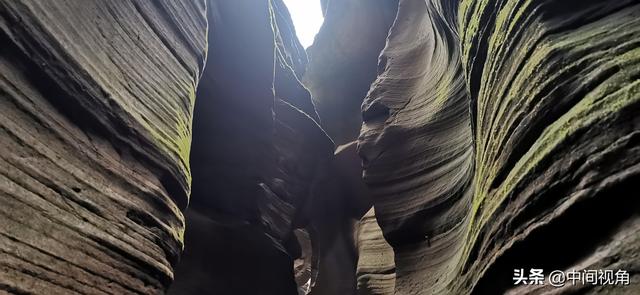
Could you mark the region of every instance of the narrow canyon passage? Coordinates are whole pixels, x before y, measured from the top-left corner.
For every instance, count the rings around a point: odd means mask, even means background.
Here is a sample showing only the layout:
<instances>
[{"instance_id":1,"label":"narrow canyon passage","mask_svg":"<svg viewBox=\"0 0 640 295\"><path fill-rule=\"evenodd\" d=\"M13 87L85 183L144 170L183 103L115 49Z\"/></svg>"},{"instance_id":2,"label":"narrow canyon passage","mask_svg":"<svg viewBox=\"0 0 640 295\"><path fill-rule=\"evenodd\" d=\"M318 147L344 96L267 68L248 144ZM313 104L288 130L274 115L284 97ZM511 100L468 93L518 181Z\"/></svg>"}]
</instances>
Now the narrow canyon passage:
<instances>
[{"instance_id":1,"label":"narrow canyon passage","mask_svg":"<svg viewBox=\"0 0 640 295\"><path fill-rule=\"evenodd\" d=\"M306 5L300 0L72 0L66 1L0 0L0 294L143 294L304 295L561 294L640 294L640 67L640 3L632 0L304 0L320 10L301 18L321 27L314 38L300 32L303 26L291 12ZM582 282L551 284L550 274L555 271L584 273ZM589 271L610 271L615 283L588 282ZM517 274L541 269L544 282L517 281Z\"/></svg>"},{"instance_id":2,"label":"narrow canyon passage","mask_svg":"<svg viewBox=\"0 0 640 295\"><path fill-rule=\"evenodd\" d=\"M228 294L254 294L258 285L262 294L355 294L357 290L357 270L359 263L357 230L361 225L360 219L372 206L371 196L361 178L362 170L356 143L360 126L360 105L376 75L378 56L383 47L398 5L397 1L379 1L374 5L354 1L326 7L324 13L327 21L311 47L305 52L298 40L291 20L283 3L276 1L257 6L253 0L235 3L213 2L210 7L209 56L197 93L194 115L191 165L193 178L191 200L186 216L185 252L176 271L176 280L170 290L171 294L202 294L213 290ZM384 242L380 229L373 234L362 235L362 239L377 239L375 245L385 247L385 255L392 256L391 248ZM387 273L394 266L387 264ZM392 278L385 288L392 287Z\"/></svg>"},{"instance_id":3,"label":"narrow canyon passage","mask_svg":"<svg viewBox=\"0 0 640 295\"><path fill-rule=\"evenodd\" d=\"M283 3L276 1L258 6L251 2L215 3L210 7L209 58L196 97L191 163L193 179L192 197L187 219L186 248L171 294L200 294L212 290L232 294L452 294L464 293L499 294L514 288L511 278L516 267L561 269L590 262L594 266L639 245L629 234L638 230L637 226L619 227L637 223L638 201L624 194L637 172L637 145L632 138L637 131L637 98L613 117L593 114L612 129L605 134L587 126L565 128L588 93L611 77L606 63L589 75L578 75L585 58L595 57L560 47L546 54L537 43L555 44L554 38L569 40L580 31L602 30L583 21L639 8L622 4L615 6L592 3L603 11L570 11L562 5L545 5L543 11L501 3L500 12L539 14L541 19L506 19L523 28L537 22L546 31L557 32L552 36L498 30L505 25L494 19L482 19L481 7L449 5L420 0L322 1L323 25L306 52L298 42L292 22ZM498 46L482 34L473 35L473 30L491 30L493 38L511 34L511 42ZM577 62L554 76L544 76L556 67L555 55ZM603 168L596 159L616 154L620 165ZM597 208L617 212L615 216L594 223ZM623 154L601 148L617 141L628 146ZM290 106L305 114L295 119L287 116L284 106ZM548 57L535 60L523 50L528 46ZM586 143L582 129L602 139ZM541 81L536 87L524 82L524 75ZM544 243L547 238L566 241L560 245ZM517 292L546 292L534 286ZM484 74L482 65L495 68L496 73ZM458 21L457 14L462 12L469 18ZM559 21L570 14L575 21ZM599 44L592 50L605 50Z\"/></svg>"}]
</instances>

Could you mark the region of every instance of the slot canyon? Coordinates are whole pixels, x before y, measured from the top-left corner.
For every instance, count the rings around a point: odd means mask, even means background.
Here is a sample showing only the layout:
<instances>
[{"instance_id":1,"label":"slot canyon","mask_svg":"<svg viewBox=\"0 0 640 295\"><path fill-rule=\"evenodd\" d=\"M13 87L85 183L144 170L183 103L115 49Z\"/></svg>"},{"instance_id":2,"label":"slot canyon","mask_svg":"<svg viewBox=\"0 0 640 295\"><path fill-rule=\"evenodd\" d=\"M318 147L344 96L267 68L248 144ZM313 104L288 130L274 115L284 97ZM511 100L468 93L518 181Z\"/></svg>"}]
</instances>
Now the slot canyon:
<instances>
[{"instance_id":1,"label":"slot canyon","mask_svg":"<svg viewBox=\"0 0 640 295\"><path fill-rule=\"evenodd\" d=\"M320 0L324 22L308 49L300 43L290 12L282 0L0 0L0 294L341 295L519 294L640 294L640 1L631 0ZM582 283L550 284L514 283L515 271L534 269L585 273ZM588 270L622 270L628 277L624 283L584 283Z\"/></svg>"}]
</instances>

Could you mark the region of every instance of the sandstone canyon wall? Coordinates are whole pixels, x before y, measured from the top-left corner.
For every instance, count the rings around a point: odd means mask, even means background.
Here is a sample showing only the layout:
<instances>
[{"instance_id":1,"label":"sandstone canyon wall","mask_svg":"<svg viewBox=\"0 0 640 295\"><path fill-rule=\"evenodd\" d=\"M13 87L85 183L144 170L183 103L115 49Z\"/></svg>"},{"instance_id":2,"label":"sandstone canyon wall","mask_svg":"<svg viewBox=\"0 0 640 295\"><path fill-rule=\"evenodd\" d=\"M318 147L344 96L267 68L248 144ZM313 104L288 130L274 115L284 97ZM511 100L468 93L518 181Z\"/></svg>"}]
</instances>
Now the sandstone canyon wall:
<instances>
[{"instance_id":1,"label":"sandstone canyon wall","mask_svg":"<svg viewBox=\"0 0 640 295\"><path fill-rule=\"evenodd\" d=\"M640 140L640 5L637 1L573 0L322 0L325 24L307 52L299 43L283 0L97 1L0 0L0 294L302 294L325 295L360 294L638 294L640 290ZM625 269L631 274L630 285L513 286L513 269Z\"/></svg>"},{"instance_id":2,"label":"sandstone canyon wall","mask_svg":"<svg viewBox=\"0 0 640 295\"><path fill-rule=\"evenodd\" d=\"M477 294L569 292L633 294L639 291L637 274L632 277L632 286L567 285L562 288L527 286L515 289L512 279L514 268L571 269L626 269L635 274L638 267L638 240L640 207L634 192L638 190L639 150L638 39L639 3L627 1L440 1L401 0L398 13L382 55L385 70L374 83L363 105L364 122L359 141L360 153L363 158L365 181L371 189L380 226L395 252L397 294Z\"/></svg>"},{"instance_id":3,"label":"sandstone canyon wall","mask_svg":"<svg viewBox=\"0 0 640 295\"><path fill-rule=\"evenodd\" d=\"M294 277L294 259L302 256L303 250L294 233L295 228L304 228L308 222L307 205L333 154L333 143L316 122L317 118L309 93L300 83L298 78L306 65L306 56L295 35L286 9L280 1L209 1L209 57L199 86L194 116L191 160L193 188L187 216L186 244L183 259L177 270L177 278L170 294L202 294L211 293L234 294L297 294L297 286ZM300 273L307 278L299 278L302 285L311 279L310 271ZM302 268L312 268L309 261Z\"/></svg>"},{"instance_id":4,"label":"sandstone canyon wall","mask_svg":"<svg viewBox=\"0 0 640 295\"><path fill-rule=\"evenodd\" d=\"M0 1L0 133L0 292L20 294L158 294L167 289L173 279L173 267L178 261L183 245L184 218L181 212L186 206L190 189L189 157L192 113L196 88L205 61L207 20L204 1Z\"/></svg>"},{"instance_id":5,"label":"sandstone canyon wall","mask_svg":"<svg viewBox=\"0 0 640 295\"><path fill-rule=\"evenodd\" d=\"M364 220L359 220L372 205L371 195L361 178L362 166L356 151L358 134L362 123L360 107L367 92L377 73L378 57L386 41L389 29L395 18L398 5L398 0L348 0L344 1L323 1L324 22L312 46L307 49L309 63L303 77L303 82L310 92L318 113L321 126L337 145L333 178L327 186L331 189L318 192L324 196L323 201L311 203L315 207L328 208L327 212L312 217L312 224L325 234L318 238L319 266L317 282L312 290L313 295L334 294L377 294L380 288L393 291L393 263L393 255L376 222L372 211ZM381 248L388 250L380 253Z\"/></svg>"}]
</instances>

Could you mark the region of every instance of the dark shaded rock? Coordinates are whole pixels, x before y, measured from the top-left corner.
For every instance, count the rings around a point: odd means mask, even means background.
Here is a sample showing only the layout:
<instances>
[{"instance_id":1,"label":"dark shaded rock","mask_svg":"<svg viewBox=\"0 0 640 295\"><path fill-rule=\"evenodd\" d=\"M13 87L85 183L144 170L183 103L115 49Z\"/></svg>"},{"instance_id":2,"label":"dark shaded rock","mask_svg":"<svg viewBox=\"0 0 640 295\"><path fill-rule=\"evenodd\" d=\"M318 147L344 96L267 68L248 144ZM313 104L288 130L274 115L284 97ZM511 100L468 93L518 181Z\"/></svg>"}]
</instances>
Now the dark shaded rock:
<instances>
[{"instance_id":1,"label":"dark shaded rock","mask_svg":"<svg viewBox=\"0 0 640 295\"><path fill-rule=\"evenodd\" d=\"M314 197L310 218L319 257L317 279L312 289L313 295L332 294L355 294L357 286L356 270L358 259L358 253L355 229L359 220L371 206L370 196L361 178L362 172L361 162L355 153L356 145L353 141L357 138L361 124L360 105L376 75L379 54L385 44L386 36L397 11L397 0L362 1L358 0L322 1L325 20L312 46L308 48L309 62L303 81L311 93L320 118L320 124L339 146L327 179L320 187L322 188Z\"/></svg>"},{"instance_id":2,"label":"dark shaded rock","mask_svg":"<svg viewBox=\"0 0 640 295\"><path fill-rule=\"evenodd\" d=\"M205 60L206 28L204 1L184 1L183 5L170 1L0 1L0 175L0 292L23 294L131 294L162 294L173 279L173 268L182 250L184 221L181 211L186 205L190 182L188 160L194 92Z\"/></svg>"},{"instance_id":3,"label":"dark shaded rock","mask_svg":"<svg viewBox=\"0 0 640 295\"><path fill-rule=\"evenodd\" d=\"M261 227L245 223L222 222L191 209L186 212L187 230L185 238L185 251L176 270L176 281L171 287L169 294L215 294L219 292L226 294L296 294L296 282L294 281L293 262L290 256L282 249L274 246L274 239L267 235Z\"/></svg>"},{"instance_id":4,"label":"dark shaded rock","mask_svg":"<svg viewBox=\"0 0 640 295\"><path fill-rule=\"evenodd\" d=\"M320 117L321 125L338 145L346 144L354 140L358 137L361 124L360 106L376 75L379 54L384 46L388 31L395 17L398 0L337 0L323 3L325 20L312 46L307 49L309 57L309 65L304 77L304 83L311 93Z\"/></svg>"},{"instance_id":5,"label":"dark shaded rock","mask_svg":"<svg viewBox=\"0 0 640 295\"><path fill-rule=\"evenodd\" d=\"M362 173L361 162L356 152L356 142L351 143L338 147L323 179L318 183L308 207L309 228L315 253L317 257L316 274L315 278L312 282L311 294L315 295L332 294L355 294L357 285L356 271L358 259L358 251L355 231L358 221L371 206L370 195L361 178Z\"/></svg>"},{"instance_id":6,"label":"dark shaded rock","mask_svg":"<svg viewBox=\"0 0 640 295\"><path fill-rule=\"evenodd\" d=\"M192 144L191 163L193 174L192 200L189 206L189 216L198 216L203 221L187 228L186 236L190 244L185 246L184 260L179 266L176 283L171 290L171 294L194 294L203 290L225 294L297 294L293 261L302 256L302 250L293 233L294 229L306 226L308 219L303 210L307 205L316 182L325 171L333 153L333 143L316 122L317 118L309 94L297 78L306 63L306 57L293 33L291 22L286 9L280 1L210 1L209 57L205 72L200 82L194 117L194 135ZM202 277L216 278L206 280Z\"/></svg>"}]
</instances>

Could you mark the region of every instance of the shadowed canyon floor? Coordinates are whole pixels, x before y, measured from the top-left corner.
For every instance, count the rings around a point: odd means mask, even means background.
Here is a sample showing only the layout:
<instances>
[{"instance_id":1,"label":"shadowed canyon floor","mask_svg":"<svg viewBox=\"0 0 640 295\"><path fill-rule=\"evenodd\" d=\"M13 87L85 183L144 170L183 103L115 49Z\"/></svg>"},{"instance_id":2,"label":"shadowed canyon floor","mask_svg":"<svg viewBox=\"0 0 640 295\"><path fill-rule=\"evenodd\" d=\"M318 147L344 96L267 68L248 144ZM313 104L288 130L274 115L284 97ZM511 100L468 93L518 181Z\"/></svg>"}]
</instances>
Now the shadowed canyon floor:
<instances>
[{"instance_id":1,"label":"shadowed canyon floor","mask_svg":"<svg viewBox=\"0 0 640 295\"><path fill-rule=\"evenodd\" d=\"M299 42L290 15L282 0L119 0L0 0L0 294L426 295L431 294L640 294L640 2L629 0L321 0L324 23L313 44L305 50ZM623 270L628 277L626 282L594 284L585 281L552 286L547 279L551 271ZM518 270L543 269L544 284L518 284L513 277Z\"/></svg>"}]
</instances>

